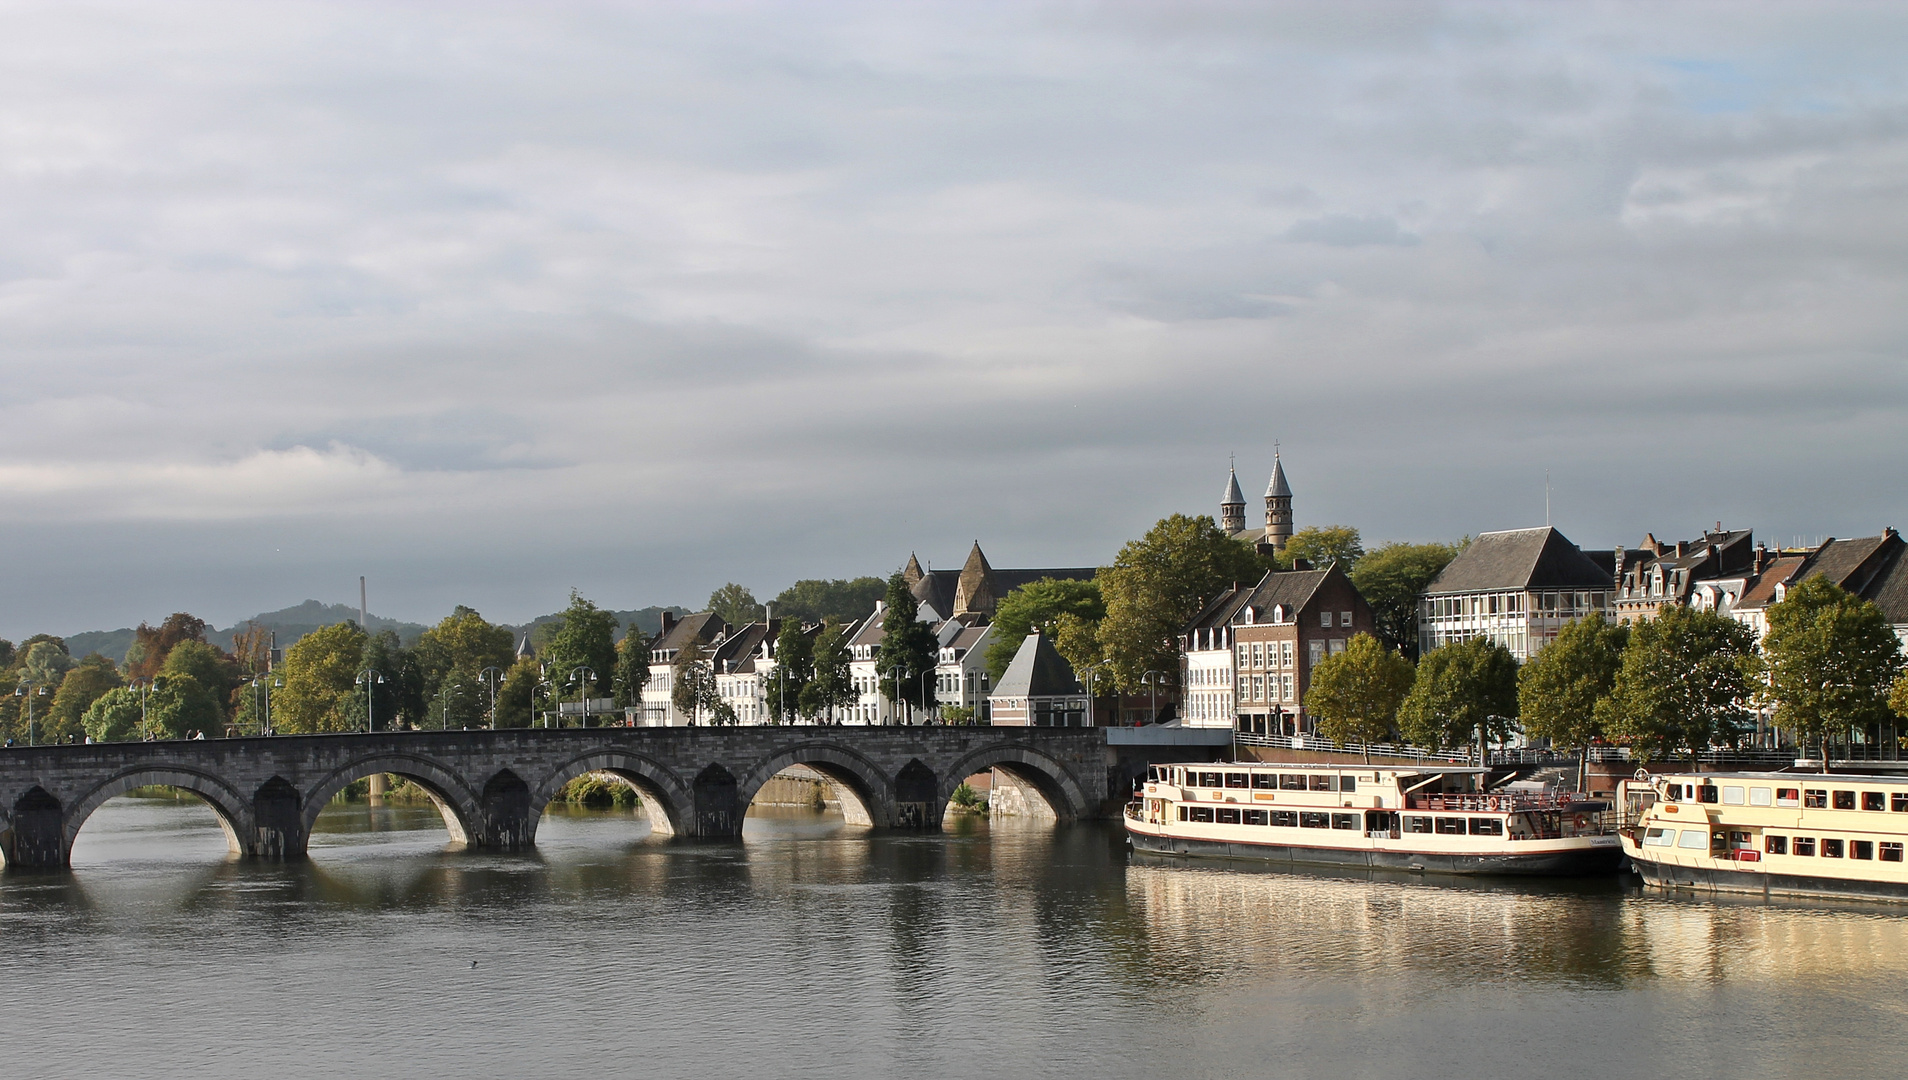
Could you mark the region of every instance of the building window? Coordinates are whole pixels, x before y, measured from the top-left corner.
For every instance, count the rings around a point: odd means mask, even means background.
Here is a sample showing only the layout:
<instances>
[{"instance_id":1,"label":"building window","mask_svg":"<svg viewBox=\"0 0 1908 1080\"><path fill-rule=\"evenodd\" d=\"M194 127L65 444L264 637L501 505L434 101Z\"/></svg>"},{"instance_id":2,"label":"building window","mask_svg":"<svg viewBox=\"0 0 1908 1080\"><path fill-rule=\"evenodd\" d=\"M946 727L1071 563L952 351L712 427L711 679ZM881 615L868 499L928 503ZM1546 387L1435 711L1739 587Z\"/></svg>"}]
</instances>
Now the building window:
<instances>
[{"instance_id":1,"label":"building window","mask_svg":"<svg viewBox=\"0 0 1908 1080\"><path fill-rule=\"evenodd\" d=\"M1324 628L1331 628L1332 624L1332 613L1328 611L1321 612L1321 626Z\"/></svg>"},{"instance_id":2,"label":"building window","mask_svg":"<svg viewBox=\"0 0 1908 1080\"><path fill-rule=\"evenodd\" d=\"M1340 611L1340 626L1350 628L1353 624L1353 611Z\"/></svg>"}]
</instances>

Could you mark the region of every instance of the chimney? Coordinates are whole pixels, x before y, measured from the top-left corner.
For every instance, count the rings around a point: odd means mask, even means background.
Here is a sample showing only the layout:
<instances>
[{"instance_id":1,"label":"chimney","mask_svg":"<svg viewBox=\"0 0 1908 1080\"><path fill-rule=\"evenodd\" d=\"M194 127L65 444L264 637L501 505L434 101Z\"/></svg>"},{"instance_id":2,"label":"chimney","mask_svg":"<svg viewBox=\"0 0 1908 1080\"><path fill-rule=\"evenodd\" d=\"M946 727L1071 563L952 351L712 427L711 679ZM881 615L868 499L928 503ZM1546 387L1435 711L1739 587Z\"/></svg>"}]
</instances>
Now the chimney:
<instances>
[{"instance_id":1,"label":"chimney","mask_svg":"<svg viewBox=\"0 0 1908 1080\"><path fill-rule=\"evenodd\" d=\"M1626 554L1623 546L1617 545L1613 551L1613 587L1619 591L1623 588Z\"/></svg>"},{"instance_id":2,"label":"chimney","mask_svg":"<svg viewBox=\"0 0 1908 1080\"><path fill-rule=\"evenodd\" d=\"M677 621L676 617L669 610L665 609L661 615L661 633L665 636L673 627Z\"/></svg>"},{"instance_id":3,"label":"chimney","mask_svg":"<svg viewBox=\"0 0 1908 1080\"><path fill-rule=\"evenodd\" d=\"M1675 556L1679 558L1684 557L1687 553L1687 542L1680 540L1675 543L1674 551Z\"/></svg>"},{"instance_id":4,"label":"chimney","mask_svg":"<svg viewBox=\"0 0 1908 1080\"><path fill-rule=\"evenodd\" d=\"M1299 558L1293 559L1293 571L1311 571L1314 567L1310 560Z\"/></svg>"}]
</instances>

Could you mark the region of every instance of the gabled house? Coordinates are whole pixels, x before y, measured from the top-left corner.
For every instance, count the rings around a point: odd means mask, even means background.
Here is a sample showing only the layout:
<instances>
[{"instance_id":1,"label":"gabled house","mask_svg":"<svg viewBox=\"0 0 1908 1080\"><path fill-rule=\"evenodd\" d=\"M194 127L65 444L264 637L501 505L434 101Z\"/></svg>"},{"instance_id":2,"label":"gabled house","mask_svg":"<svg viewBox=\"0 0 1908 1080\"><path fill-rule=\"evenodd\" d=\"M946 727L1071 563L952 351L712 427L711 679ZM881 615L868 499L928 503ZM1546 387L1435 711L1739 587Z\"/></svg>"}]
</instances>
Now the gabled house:
<instances>
[{"instance_id":1,"label":"gabled house","mask_svg":"<svg viewBox=\"0 0 1908 1080\"><path fill-rule=\"evenodd\" d=\"M1609 613L1614 586L1611 565L1600 566L1554 527L1480 533L1427 588L1419 603L1419 637L1422 654L1448 644L1483 636L1504 646L1521 662L1528 659L1570 621L1597 611Z\"/></svg>"},{"instance_id":2,"label":"gabled house","mask_svg":"<svg viewBox=\"0 0 1908 1080\"><path fill-rule=\"evenodd\" d=\"M710 658L712 668L714 649L728 638L731 627L715 612L703 612L677 618L670 611L663 611L661 633L650 647L650 678L642 694L642 726L686 726L692 719L677 710L672 700L675 681L674 665L681 652L692 641L696 642Z\"/></svg>"},{"instance_id":3,"label":"gabled house","mask_svg":"<svg viewBox=\"0 0 1908 1080\"><path fill-rule=\"evenodd\" d=\"M1036 631L1026 637L989 697L990 723L996 726L1080 727L1093 726L1092 710L1086 691L1071 666L1044 635Z\"/></svg>"},{"instance_id":4,"label":"gabled house","mask_svg":"<svg viewBox=\"0 0 1908 1080\"><path fill-rule=\"evenodd\" d=\"M1180 635L1183 663L1180 679L1185 698L1182 721L1186 726L1227 727L1254 734L1303 734L1313 730L1302 705L1313 667L1325 657L1343 652L1356 634L1376 632L1370 608L1344 571L1335 562L1324 568L1269 572L1254 585L1229 589L1210 601Z\"/></svg>"}]
</instances>

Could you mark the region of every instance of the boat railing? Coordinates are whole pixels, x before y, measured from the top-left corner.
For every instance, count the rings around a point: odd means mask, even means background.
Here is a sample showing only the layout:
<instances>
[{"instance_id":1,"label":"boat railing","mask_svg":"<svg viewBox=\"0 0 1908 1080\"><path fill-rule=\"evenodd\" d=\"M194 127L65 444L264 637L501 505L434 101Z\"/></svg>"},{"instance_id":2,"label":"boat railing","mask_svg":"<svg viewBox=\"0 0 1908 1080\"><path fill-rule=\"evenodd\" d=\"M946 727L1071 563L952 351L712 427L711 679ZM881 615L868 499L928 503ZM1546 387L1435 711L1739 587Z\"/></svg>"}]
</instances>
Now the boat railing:
<instances>
[{"instance_id":1,"label":"boat railing","mask_svg":"<svg viewBox=\"0 0 1908 1080\"><path fill-rule=\"evenodd\" d=\"M1475 812L1515 812L1533 810L1562 810L1587 801L1589 796L1575 792L1503 792L1499 793L1447 793L1412 795L1406 796L1406 809L1415 810Z\"/></svg>"}]
</instances>

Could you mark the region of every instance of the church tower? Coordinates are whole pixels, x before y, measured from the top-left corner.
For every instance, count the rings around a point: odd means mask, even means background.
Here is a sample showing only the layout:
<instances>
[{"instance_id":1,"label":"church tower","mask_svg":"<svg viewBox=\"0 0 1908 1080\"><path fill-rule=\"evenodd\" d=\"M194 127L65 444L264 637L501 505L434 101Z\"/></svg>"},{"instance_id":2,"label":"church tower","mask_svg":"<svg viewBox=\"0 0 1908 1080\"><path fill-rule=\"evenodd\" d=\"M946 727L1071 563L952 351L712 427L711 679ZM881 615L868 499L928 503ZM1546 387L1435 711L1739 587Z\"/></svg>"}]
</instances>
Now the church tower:
<instances>
[{"instance_id":1,"label":"church tower","mask_svg":"<svg viewBox=\"0 0 1908 1080\"><path fill-rule=\"evenodd\" d=\"M1231 474L1220 505L1220 526L1223 533L1229 537L1245 531L1245 514L1246 500L1237 481L1235 468Z\"/></svg>"},{"instance_id":2,"label":"church tower","mask_svg":"<svg viewBox=\"0 0 1908 1080\"><path fill-rule=\"evenodd\" d=\"M1263 546L1276 550L1283 550L1293 534L1292 493L1287 482L1279 455L1275 450L1274 468L1265 495L1265 530Z\"/></svg>"}]
</instances>

